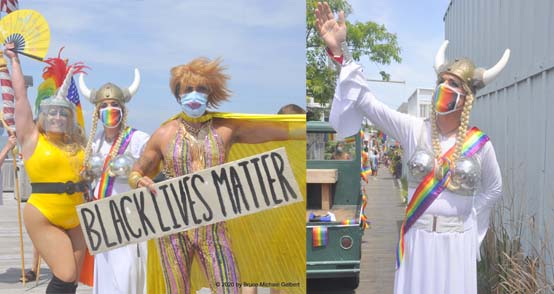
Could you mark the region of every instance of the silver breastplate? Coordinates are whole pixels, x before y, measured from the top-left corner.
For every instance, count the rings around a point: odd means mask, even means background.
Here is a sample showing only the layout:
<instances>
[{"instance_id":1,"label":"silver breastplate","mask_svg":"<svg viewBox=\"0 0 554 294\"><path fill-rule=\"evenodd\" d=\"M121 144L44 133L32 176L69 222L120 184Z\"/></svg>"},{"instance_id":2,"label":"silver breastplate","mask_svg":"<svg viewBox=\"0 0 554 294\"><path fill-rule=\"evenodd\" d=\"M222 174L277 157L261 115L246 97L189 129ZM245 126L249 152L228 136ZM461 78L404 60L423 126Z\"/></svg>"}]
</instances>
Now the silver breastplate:
<instances>
[{"instance_id":1,"label":"silver breastplate","mask_svg":"<svg viewBox=\"0 0 554 294\"><path fill-rule=\"evenodd\" d=\"M481 178L481 169L480 164L475 157L465 158L467 157L462 157L457 161L453 170L451 170L451 180L447 188L454 193L466 196L473 196ZM427 150L419 148L413 154L407 163L408 171L408 183L410 187L415 188L418 186L425 176L431 172L435 166L435 161L434 154Z\"/></svg>"}]
</instances>

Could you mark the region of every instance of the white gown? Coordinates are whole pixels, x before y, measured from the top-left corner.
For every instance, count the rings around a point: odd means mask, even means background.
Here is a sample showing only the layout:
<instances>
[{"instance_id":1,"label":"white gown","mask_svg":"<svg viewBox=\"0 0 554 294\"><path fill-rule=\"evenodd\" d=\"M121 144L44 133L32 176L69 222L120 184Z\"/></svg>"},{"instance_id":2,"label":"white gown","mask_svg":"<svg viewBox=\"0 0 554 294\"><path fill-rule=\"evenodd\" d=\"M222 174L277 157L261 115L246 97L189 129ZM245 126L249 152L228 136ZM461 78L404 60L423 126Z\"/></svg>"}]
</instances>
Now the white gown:
<instances>
[{"instance_id":1,"label":"white gown","mask_svg":"<svg viewBox=\"0 0 554 294\"><path fill-rule=\"evenodd\" d=\"M396 272L394 292L398 293L453 294L466 294L477 293L477 277L476 260L480 258L479 247L485 236L489 223L490 210L501 196L502 181L493 146L489 140L474 156L479 161L481 168L481 181L475 197L462 196L445 189L427 209L424 214L443 216L461 216L464 220L464 232L450 232L444 233L430 232L413 227L405 234L405 245L404 258L400 267ZM359 131L363 117L366 117L383 132L399 141L404 150L404 156L409 159L419 145L431 146L430 125L428 121L395 111L376 99L369 89L360 65L350 63L342 67L331 109L330 122L337 132L338 138L352 135ZM455 137L439 137L443 154L455 144ZM408 188L408 202L413 195L416 188ZM422 128L427 128L423 141L419 142Z\"/></svg>"},{"instance_id":2,"label":"white gown","mask_svg":"<svg viewBox=\"0 0 554 294\"><path fill-rule=\"evenodd\" d=\"M111 293L115 294L138 293L136 294L146 293L146 267L147 249L146 242L143 242L122 247L95 255L94 276L94 280L93 293L98 294ZM149 138L148 134L137 130L133 135L129 144L126 149L136 160L140 157ZM92 148L93 152L100 152L105 159L112 144L105 141L103 129L95 137ZM130 190L127 179L116 177L111 195L113 195ZM96 183L94 195L95 199L98 199L99 187L99 183Z\"/></svg>"}]
</instances>

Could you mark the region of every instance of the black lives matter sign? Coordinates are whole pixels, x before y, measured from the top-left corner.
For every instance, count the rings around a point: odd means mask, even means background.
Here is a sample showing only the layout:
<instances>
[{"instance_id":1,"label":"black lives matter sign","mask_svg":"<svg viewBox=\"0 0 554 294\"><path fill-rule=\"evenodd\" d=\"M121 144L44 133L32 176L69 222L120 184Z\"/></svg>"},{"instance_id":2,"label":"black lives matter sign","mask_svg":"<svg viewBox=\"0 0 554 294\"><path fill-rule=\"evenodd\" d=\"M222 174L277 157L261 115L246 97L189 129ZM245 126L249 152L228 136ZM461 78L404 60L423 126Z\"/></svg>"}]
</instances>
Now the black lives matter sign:
<instances>
[{"instance_id":1,"label":"black lives matter sign","mask_svg":"<svg viewBox=\"0 0 554 294\"><path fill-rule=\"evenodd\" d=\"M275 150L214 167L198 172L156 183L156 197L144 187L78 206L77 209L86 242L91 254L107 251L129 244L160 237L198 227L302 201L302 196L283 147Z\"/></svg>"}]
</instances>

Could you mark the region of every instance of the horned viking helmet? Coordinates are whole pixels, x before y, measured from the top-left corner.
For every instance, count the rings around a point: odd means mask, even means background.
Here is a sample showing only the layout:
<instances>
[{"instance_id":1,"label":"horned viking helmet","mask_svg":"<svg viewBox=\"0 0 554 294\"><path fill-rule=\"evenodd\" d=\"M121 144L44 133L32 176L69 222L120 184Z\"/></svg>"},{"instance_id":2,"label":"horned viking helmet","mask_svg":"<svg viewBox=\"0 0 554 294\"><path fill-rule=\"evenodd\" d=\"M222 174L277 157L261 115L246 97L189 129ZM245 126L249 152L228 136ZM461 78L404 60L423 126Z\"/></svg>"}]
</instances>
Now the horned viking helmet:
<instances>
[{"instance_id":1,"label":"horned viking helmet","mask_svg":"<svg viewBox=\"0 0 554 294\"><path fill-rule=\"evenodd\" d=\"M455 75L472 88L474 89L478 89L482 88L494 80L507 64L510 56L510 49L506 49L503 55L497 63L497 64L489 69L480 68L476 68L472 61L468 59L457 59L452 62L447 62L445 59L445 52L449 42L447 39L443 43L436 54L434 68L437 74L439 75L446 72Z\"/></svg>"},{"instance_id":2,"label":"horned viking helmet","mask_svg":"<svg viewBox=\"0 0 554 294\"><path fill-rule=\"evenodd\" d=\"M130 101L132 97L137 91L140 84L140 75L139 70L135 68L134 75L134 80L132 84L126 89L122 89L116 85L112 83L107 83L102 86L97 90L93 89L89 89L85 83L83 73L79 77L79 88L81 92L91 103L96 104L104 100L113 99L117 100L121 103L124 104Z\"/></svg>"}]
</instances>

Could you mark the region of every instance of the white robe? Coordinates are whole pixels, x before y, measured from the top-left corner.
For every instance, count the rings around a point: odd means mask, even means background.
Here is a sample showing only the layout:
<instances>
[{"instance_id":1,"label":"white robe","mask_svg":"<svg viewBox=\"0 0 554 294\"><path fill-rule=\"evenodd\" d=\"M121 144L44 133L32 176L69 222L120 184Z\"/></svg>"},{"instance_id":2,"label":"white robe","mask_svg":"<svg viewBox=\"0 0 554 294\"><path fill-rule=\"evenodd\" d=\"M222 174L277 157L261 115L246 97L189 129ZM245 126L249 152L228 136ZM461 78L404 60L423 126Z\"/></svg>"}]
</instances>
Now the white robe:
<instances>
[{"instance_id":1,"label":"white robe","mask_svg":"<svg viewBox=\"0 0 554 294\"><path fill-rule=\"evenodd\" d=\"M138 293L136 294L146 293L146 269L147 247L146 242L140 242L101 253L95 255L94 276L94 280L93 293L97 294L110 293ZM148 134L137 130L133 135L129 144L126 149L136 160L140 157L149 138ZM112 144L105 141L104 136L104 132L100 131L96 136L92 146L93 153L98 152L105 158L109 152ZM116 177L111 195L113 195L130 190L128 183L127 178ZM99 183L96 183L94 195L95 199L98 199L99 187Z\"/></svg>"},{"instance_id":2,"label":"white robe","mask_svg":"<svg viewBox=\"0 0 554 294\"><path fill-rule=\"evenodd\" d=\"M427 209L424 214L444 216L461 216L464 220L464 232L440 233L427 231L413 227L405 234L405 248L403 261L395 276L395 293L466 294L477 293L477 278L476 261L479 257L479 247L485 236L489 223L490 210L501 196L502 180L492 143L488 141L474 156L479 161L481 168L481 181L475 197L462 196L445 189ZM359 131L363 117L366 117L383 132L399 141L403 148L405 157L410 158L419 144L432 146L430 124L422 119L395 111L376 99L369 89L361 67L353 62L342 67L331 109L330 122L337 132L338 138L353 135ZM443 154L455 144L455 138L440 137ZM422 128L427 128L425 142L418 142ZM408 201L412 198L415 188L408 188Z\"/></svg>"}]
</instances>

